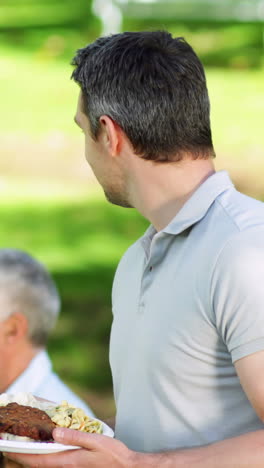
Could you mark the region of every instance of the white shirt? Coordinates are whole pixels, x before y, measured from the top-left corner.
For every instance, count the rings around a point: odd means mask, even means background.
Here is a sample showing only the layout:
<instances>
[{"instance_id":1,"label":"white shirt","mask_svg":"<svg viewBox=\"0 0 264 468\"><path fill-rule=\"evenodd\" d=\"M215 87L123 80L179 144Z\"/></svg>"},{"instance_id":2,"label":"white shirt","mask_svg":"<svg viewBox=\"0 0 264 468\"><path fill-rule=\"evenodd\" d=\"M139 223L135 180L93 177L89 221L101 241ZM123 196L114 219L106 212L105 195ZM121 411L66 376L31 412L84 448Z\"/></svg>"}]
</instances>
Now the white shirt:
<instances>
[{"instance_id":1,"label":"white shirt","mask_svg":"<svg viewBox=\"0 0 264 468\"><path fill-rule=\"evenodd\" d=\"M13 394L23 392L29 392L36 396L53 401L60 404L63 399L75 406L83 409L88 416L93 417L95 416L87 404L82 400L65 384L62 381L52 369L52 364L46 351L42 350L32 360L26 369L9 387L5 392Z\"/></svg>"}]
</instances>

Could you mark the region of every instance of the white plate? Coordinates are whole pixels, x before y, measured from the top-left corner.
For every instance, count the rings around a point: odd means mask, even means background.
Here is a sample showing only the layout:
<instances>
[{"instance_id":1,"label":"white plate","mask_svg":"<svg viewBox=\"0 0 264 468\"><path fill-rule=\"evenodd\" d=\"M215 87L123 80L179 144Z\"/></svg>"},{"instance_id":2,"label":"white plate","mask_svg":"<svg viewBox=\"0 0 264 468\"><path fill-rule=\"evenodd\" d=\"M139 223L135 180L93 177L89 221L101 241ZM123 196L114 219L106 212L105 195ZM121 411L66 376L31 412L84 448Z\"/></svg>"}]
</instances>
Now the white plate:
<instances>
[{"instance_id":1,"label":"white plate","mask_svg":"<svg viewBox=\"0 0 264 468\"><path fill-rule=\"evenodd\" d=\"M62 451L69 450L78 449L81 447L65 445L57 443L36 442L14 441L4 440L0 440L0 450L4 452L24 453L31 454L49 454Z\"/></svg>"},{"instance_id":2,"label":"white plate","mask_svg":"<svg viewBox=\"0 0 264 468\"><path fill-rule=\"evenodd\" d=\"M32 442L20 441L0 440L0 451L3 452L26 453L31 454L46 454L69 450L77 449L81 448L77 446L65 445L53 442ZM106 436L113 437L114 433L112 429L103 422L103 432L102 434Z\"/></svg>"}]
</instances>

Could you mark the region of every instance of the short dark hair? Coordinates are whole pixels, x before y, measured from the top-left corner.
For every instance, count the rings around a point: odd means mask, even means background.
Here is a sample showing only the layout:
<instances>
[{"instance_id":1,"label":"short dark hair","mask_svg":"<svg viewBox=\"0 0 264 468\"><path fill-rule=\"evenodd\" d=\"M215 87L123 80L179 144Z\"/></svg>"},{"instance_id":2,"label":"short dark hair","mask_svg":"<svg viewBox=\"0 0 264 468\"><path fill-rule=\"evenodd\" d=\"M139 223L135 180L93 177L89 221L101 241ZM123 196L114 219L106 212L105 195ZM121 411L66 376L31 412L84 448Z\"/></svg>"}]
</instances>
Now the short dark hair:
<instances>
[{"instance_id":1,"label":"short dark hair","mask_svg":"<svg viewBox=\"0 0 264 468\"><path fill-rule=\"evenodd\" d=\"M193 158L206 158L214 156L210 125L210 106L204 70L202 64L190 45L182 37L174 38L167 31L149 31L145 32L127 32L99 38L93 43L77 51L72 63L75 67L72 77L80 85L84 99L85 111L90 123L92 137L96 140L100 131L100 124L99 120L102 115L108 115L123 129L137 154L143 158L158 161L177 161L182 159L184 151L190 153Z\"/></svg>"}]
</instances>

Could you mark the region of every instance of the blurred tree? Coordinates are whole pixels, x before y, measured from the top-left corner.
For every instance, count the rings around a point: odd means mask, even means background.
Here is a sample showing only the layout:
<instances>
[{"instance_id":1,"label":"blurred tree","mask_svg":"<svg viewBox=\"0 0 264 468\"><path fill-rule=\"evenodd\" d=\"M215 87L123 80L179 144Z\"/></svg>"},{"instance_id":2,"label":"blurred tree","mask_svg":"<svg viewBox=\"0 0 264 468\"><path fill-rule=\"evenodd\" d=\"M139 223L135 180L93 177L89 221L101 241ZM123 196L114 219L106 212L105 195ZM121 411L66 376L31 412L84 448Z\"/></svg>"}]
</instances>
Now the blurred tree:
<instances>
[{"instance_id":1,"label":"blurred tree","mask_svg":"<svg viewBox=\"0 0 264 468\"><path fill-rule=\"evenodd\" d=\"M252 0L248 1L242 0L147 0L110 0L120 7L125 16L137 18L177 18L178 21L184 20L185 21L203 21L207 20L211 22L219 21L242 22L264 22L264 0Z\"/></svg>"},{"instance_id":2,"label":"blurred tree","mask_svg":"<svg viewBox=\"0 0 264 468\"><path fill-rule=\"evenodd\" d=\"M195 48L205 65L214 66L230 66L236 68L258 67L263 65L264 39L264 0L141 0L112 0L119 7L123 17L122 30L139 30L168 29L173 35L185 37Z\"/></svg>"},{"instance_id":3,"label":"blurred tree","mask_svg":"<svg viewBox=\"0 0 264 468\"><path fill-rule=\"evenodd\" d=\"M42 59L62 58L68 61L71 57L74 50L82 45L94 40L100 34L101 26L100 21L94 14L92 10L92 0L0 0L0 41L1 45L5 45L21 49L26 49L32 52L36 52L37 56Z\"/></svg>"},{"instance_id":4,"label":"blurred tree","mask_svg":"<svg viewBox=\"0 0 264 468\"><path fill-rule=\"evenodd\" d=\"M33 28L67 25L68 26L80 26L84 24L88 24L92 16L91 5L91 0L0 0L0 29Z\"/></svg>"}]
</instances>

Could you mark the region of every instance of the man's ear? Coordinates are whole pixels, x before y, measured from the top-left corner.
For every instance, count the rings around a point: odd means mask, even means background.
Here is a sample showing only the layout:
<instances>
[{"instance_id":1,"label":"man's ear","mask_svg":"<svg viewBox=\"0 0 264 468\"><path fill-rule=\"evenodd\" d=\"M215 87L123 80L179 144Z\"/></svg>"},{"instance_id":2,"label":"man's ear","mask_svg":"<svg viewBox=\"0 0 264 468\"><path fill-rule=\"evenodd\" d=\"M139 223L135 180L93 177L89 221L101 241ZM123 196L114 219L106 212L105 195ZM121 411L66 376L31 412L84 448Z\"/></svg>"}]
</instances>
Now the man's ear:
<instances>
[{"instance_id":1,"label":"man's ear","mask_svg":"<svg viewBox=\"0 0 264 468\"><path fill-rule=\"evenodd\" d=\"M19 312L15 312L17 313L14 313L9 317L2 323L2 326L4 326L4 331L5 341L7 345L14 344L27 336L28 330L28 321L26 317L21 313Z\"/></svg>"},{"instance_id":2,"label":"man's ear","mask_svg":"<svg viewBox=\"0 0 264 468\"><path fill-rule=\"evenodd\" d=\"M119 125L107 115L100 116L101 130L101 140L103 144L107 150L110 155L114 157L119 155L123 146L125 136L123 131Z\"/></svg>"}]
</instances>

